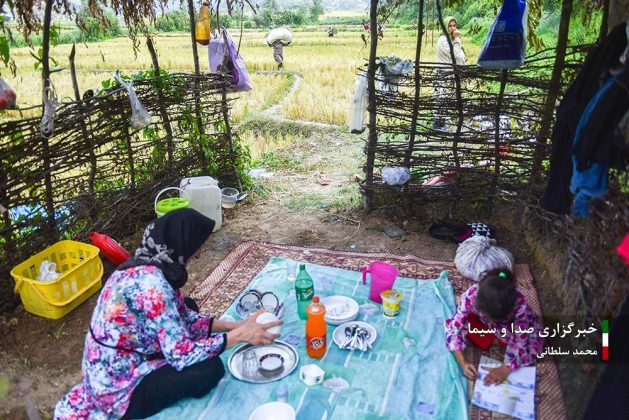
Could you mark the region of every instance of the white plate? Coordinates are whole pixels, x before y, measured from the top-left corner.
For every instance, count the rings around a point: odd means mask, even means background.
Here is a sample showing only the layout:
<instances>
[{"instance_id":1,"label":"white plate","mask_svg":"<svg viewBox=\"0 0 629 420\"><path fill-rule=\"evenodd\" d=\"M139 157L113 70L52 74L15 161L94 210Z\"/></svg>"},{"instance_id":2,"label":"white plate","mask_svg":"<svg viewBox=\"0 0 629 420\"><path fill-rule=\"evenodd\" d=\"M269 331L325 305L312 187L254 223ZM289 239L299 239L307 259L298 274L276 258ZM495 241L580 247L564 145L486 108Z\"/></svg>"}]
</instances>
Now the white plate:
<instances>
[{"instance_id":1,"label":"white plate","mask_svg":"<svg viewBox=\"0 0 629 420\"><path fill-rule=\"evenodd\" d=\"M322 299L321 302L326 308L325 319L326 322L332 325L338 325L342 323L354 320L358 316L359 310L359 304L354 300L346 296L338 295L334 295Z\"/></svg>"},{"instance_id":2,"label":"white plate","mask_svg":"<svg viewBox=\"0 0 629 420\"><path fill-rule=\"evenodd\" d=\"M333 333L333 341L340 347L345 340L346 339L345 328L349 326L356 325L369 331L370 333L369 343L373 345L377 337L377 330L371 325L365 322L359 321L350 321L337 326Z\"/></svg>"}]
</instances>

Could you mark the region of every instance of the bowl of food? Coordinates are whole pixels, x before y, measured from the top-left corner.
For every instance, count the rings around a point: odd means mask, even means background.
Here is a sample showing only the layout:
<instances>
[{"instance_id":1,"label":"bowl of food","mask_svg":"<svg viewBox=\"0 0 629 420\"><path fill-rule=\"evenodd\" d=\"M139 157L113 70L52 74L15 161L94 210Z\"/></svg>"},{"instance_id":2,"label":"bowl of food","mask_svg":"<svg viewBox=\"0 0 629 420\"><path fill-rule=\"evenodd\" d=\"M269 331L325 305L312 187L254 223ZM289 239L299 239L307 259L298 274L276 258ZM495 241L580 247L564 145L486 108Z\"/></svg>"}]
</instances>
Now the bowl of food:
<instances>
[{"instance_id":1,"label":"bowl of food","mask_svg":"<svg viewBox=\"0 0 629 420\"><path fill-rule=\"evenodd\" d=\"M267 353L259 358L259 370L262 375L266 377L272 377L282 372L284 365L284 358L280 354L274 353Z\"/></svg>"}]
</instances>

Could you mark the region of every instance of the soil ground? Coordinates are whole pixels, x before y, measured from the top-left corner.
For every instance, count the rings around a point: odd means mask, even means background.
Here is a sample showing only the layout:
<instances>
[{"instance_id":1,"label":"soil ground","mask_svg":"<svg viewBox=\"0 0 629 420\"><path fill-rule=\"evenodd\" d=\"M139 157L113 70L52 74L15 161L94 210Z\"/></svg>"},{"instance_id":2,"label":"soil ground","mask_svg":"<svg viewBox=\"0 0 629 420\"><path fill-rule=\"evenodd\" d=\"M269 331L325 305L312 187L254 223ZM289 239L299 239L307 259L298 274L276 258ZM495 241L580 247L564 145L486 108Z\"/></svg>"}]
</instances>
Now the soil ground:
<instances>
[{"instance_id":1,"label":"soil ground","mask_svg":"<svg viewBox=\"0 0 629 420\"><path fill-rule=\"evenodd\" d=\"M353 175L361 175L363 139L338 132L323 130L301 139L279 151L268 154L261 160L271 177L256 179L256 187L247 202L234 209L224 210L224 226L204 244L201 257L189 263L190 280L186 286L187 291L203 280L219 261L241 242L247 240L261 240L279 243L314 246L343 250L372 251L385 251L398 254L411 254L436 260L453 260L456 249L455 245L433 239L425 233L431 220L392 220L383 214L362 212L359 188ZM0 320L0 418L50 418L55 403L69 388L81 379L81 358L86 330L96 299L95 295L63 319L53 321L30 315L20 307ZM486 220L498 228L496 238L500 244L513 252L517 262L531 264L537 280L543 307L547 312L557 310L557 300L548 279L551 273L538 267L520 234L503 220ZM596 374L581 372L580 366L571 366L561 371L570 418L581 411ZM393 239L384 234L383 227L393 223L405 231L404 237ZM324 186L317 183L317 175L324 171L333 182ZM122 241L129 250L137 237Z\"/></svg>"}]
</instances>

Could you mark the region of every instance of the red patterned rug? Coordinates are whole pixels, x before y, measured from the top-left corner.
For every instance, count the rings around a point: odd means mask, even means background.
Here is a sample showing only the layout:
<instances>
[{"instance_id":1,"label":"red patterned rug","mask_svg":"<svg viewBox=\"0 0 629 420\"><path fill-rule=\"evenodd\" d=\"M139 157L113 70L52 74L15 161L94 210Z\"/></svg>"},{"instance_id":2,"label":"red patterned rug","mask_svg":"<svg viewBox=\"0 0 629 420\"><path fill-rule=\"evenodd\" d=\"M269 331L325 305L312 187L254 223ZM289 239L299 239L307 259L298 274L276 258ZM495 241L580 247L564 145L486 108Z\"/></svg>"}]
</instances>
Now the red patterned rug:
<instances>
[{"instance_id":1,"label":"red patterned rug","mask_svg":"<svg viewBox=\"0 0 629 420\"><path fill-rule=\"evenodd\" d=\"M249 241L242 243L223 259L211 273L190 294L198 302L202 312L216 317L220 316L273 256L286 258L355 271L359 271L374 260L380 260L396 266L401 271L399 276L420 279L436 279L441 271L448 270L455 291L458 296L474 283L459 274L453 263L428 260L410 255L403 256L386 253L367 253L342 251ZM553 360L545 360L537 363L536 412L536 418L559 420L567 418L556 365ZM526 297L531 308L541 317L541 306L534 285L533 277L528 265L516 265L514 272L520 289ZM504 349L498 346L493 346L486 352L472 345L465 353L477 364L483 354L502 361ZM470 405L470 419L504 419L509 417ZM473 389L473 384L470 380L469 389Z\"/></svg>"}]
</instances>

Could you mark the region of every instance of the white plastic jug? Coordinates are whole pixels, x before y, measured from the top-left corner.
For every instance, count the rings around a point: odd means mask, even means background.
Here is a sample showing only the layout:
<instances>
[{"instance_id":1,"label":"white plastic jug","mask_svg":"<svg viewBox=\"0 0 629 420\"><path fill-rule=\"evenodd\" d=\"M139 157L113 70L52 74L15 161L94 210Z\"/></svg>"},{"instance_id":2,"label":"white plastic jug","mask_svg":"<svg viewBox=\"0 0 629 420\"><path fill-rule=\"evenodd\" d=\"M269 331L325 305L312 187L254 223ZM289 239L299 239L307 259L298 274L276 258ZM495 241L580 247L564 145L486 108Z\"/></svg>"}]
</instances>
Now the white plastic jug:
<instances>
[{"instance_id":1,"label":"white plastic jug","mask_svg":"<svg viewBox=\"0 0 629 420\"><path fill-rule=\"evenodd\" d=\"M217 180L209 176L196 177L184 178L180 183L180 188L186 192L190 202L190 207L198 211L204 215L215 221L214 233L221 228L222 220L221 193Z\"/></svg>"}]
</instances>

